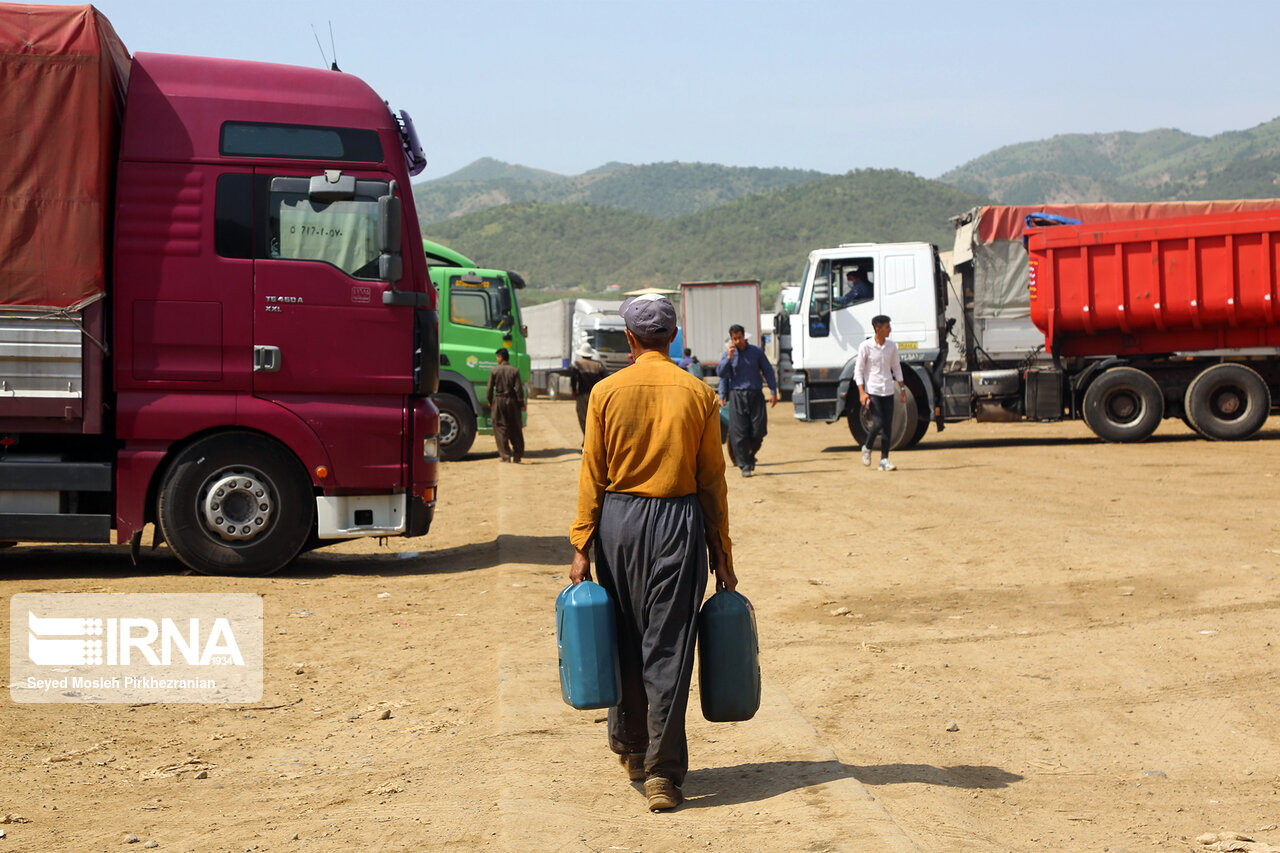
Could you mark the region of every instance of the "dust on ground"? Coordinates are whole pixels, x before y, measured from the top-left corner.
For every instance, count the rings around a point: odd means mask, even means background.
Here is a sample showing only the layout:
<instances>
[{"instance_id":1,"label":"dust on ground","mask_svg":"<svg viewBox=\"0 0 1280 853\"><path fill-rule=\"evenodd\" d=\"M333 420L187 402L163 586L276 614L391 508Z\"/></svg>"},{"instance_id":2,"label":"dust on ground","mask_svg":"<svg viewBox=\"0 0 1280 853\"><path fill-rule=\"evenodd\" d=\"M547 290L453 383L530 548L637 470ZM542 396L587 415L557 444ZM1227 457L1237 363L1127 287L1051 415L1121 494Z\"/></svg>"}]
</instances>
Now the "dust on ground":
<instances>
[{"instance_id":1,"label":"dust on ground","mask_svg":"<svg viewBox=\"0 0 1280 853\"><path fill-rule=\"evenodd\" d=\"M689 713L691 768L681 809L655 816L605 747L603 712L576 712L559 700L553 601L566 582L580 443L573 402L532 401L524 465L501 465L485 436L467 460L442 466L439 508L430 535L417 540L355 541L308 554L270 579L211 578L187 574L162 548L132 566L126 548L26 545L0 551L0 593L23 592L254 592L264 596L264 697L252 705L5 704L0 721L0 851L139 849L191 851L753 851L1073 851L1266 850L1280 844L1277 649L1280 638L1280 421L1273 419L1254 442L1206 443L1172 420L1142 445L1100 444L1081 424L960 424L895 457L896 473L863 469L845 425L800 424L778 405L753 480L729 472L730 513L741 590L756 606L764 678L762 711L749 723L711 724L701 719L695 690Z\"/></svg>"}]
</instances>

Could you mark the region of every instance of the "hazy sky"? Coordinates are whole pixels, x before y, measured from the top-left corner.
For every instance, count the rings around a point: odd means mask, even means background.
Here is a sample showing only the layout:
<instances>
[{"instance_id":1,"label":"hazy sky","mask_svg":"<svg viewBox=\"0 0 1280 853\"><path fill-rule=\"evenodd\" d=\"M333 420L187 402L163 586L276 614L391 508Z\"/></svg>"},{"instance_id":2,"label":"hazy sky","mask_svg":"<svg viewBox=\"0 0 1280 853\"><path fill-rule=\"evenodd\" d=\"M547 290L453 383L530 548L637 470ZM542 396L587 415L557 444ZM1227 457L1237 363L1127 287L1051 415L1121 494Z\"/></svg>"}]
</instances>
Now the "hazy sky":
<instances>
[{"instance_id":1,"label":"hazy sky","mask_svg":"<svg viewBox=\"0 0 1280 853\"><path fill-rule=\"evenodd\" d=\"M1201 136L1248 128L1280 116L1274 56L1280 29L1280 4L1271 0L1092 0L935 2L836 0L472 0L463 2L391 0L99 0L130 51L182 53L321 66L313 25L328 56L330 23L341 68L367 80L393 107L413 114L430 164L421 178L441 177L483 156L566 174L579 173L611 161L646 163L679 160L742 166L784 166L840 173L859 168L900 168L930 178L1002 145L1071 133L1175 127Z\"/></svg>"}]
</instances>

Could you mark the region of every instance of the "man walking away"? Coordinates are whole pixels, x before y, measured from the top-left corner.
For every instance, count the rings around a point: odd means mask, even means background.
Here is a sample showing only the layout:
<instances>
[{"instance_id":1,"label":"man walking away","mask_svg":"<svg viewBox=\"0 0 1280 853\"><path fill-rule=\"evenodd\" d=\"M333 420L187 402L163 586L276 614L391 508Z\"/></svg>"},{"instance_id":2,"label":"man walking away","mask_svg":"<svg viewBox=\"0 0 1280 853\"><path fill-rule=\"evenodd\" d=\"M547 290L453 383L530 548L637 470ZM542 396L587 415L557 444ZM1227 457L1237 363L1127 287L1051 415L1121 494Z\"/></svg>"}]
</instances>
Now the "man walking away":
<instances>
[{"instance_id":1,"label":"man walking away","mask_svg":"<svg viewBox=\"0 0 1280 853\"><path fill-rule=\"evenodd\" d=\"M870 467L872 451L877 434L881 441L881 455L879 470L892 471L897 468L889 459L889 450L892 443L895 383L899 390L902 402L906 404L906 391L896 342L888 339L891 332L890 318L884 314L872 317L873 337L863 341L859 348L855 364L854 379L859 390L860 405L871 409L872 425L861 453L862 465Z\"/></svg>"},{"instance_id":2,"label":"man walking away","mask_svg":"<svg viewBox=\"0 0 1280 853\"><path fill-rule=\"evenodd\" d=\"M720 378L718 394L722 407L727 401L730 406L730 441L736 463L741 469L743 478L753 476L757 455L767 431L767 418L762 387L766 381L770 390L769 406L775 406L777 402L776 381L773 369L762 349L747 342L744 327L736 324L729 327L730 342L716 369L717 374Z\"/></svg>"},{"instance_id":3,"label":"man walking away","mask_svg":"<svg viewBox=\"0 0 1280 853\"><path fill-rule=\"evenodd\" d=\"M570 365L570 376L572 391L575 397L579 423L585 437L588 402L593 387L606 376L604 364L593 359L594 351L585 346L577 351L578 358Z\"/></svg>"},{"instance_id":4,"label":"man walking away","mask_svg":"<svg viewBox=\"0 0 1280 853\"><path fill-rule=\"evenodd\" d=\"M717 401L709 386L679 369L665 353L676 331L675 309L667 299L651 294L633 298L620 307L635 364L600 381L590 396L579 487L577 515L569 535L575 551L569 574L573 584L592 579L588 547L594 544L599 583L608 591L616 613L621 684L620 703L608 713L608 741L633 781L643 780L649 809L655 811L679 806L688 763L685 719L694 658L697 613L707 584L708 557L719 588L736 588L728 529L727 500Z\"/></svg>"},{"instance_id":5,"label":"man walking away","mask_svg":"<svg viewBox=\"0 0 1280 853\"><path fill-rule=\"evenodd\" d=\"M509 363L509 354L505 348L496 351L498 364L491 372L487 389L487 397L490 402L495 440L501 461L520 463L524 450L522 414L526 407L524 392L518 369Z\"/></svg>"}]
</instances>

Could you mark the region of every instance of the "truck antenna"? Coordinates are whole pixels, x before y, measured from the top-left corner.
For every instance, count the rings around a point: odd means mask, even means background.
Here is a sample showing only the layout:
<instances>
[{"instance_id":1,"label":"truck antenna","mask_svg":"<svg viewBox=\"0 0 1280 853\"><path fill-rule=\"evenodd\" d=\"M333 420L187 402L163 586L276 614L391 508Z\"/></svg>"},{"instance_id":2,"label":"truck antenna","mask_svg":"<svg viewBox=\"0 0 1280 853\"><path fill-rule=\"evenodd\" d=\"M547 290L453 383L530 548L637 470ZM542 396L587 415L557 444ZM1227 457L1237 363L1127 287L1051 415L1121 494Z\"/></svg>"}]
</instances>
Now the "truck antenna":
<instances>
[{"instance_id":1,"label":"truck antenna","mask_svg":"<svg viewBox=\"0 0 1280 853\"><path fill-rule=\"evenodd\" d=\"M331 52L333 56L333 61L331 67L331 71L340 71L337 61L336 54L336 46L333 34L332 22L330 19L329 24L329 30L331 42Z\"/></svg>"},{"instance_id":2,"label":"truck antenna","mask_svg":"<svg viewBox=\"0 0 1280 853\"><path fill-rule=\"evenodd\" d=\"M321 53L322 57L322 63L326 65L329 64L328 60L324 53L323 48L313 23L311 27L313 31L313 35L316 40L317 46Z\"/></svg>"}]
</instances>

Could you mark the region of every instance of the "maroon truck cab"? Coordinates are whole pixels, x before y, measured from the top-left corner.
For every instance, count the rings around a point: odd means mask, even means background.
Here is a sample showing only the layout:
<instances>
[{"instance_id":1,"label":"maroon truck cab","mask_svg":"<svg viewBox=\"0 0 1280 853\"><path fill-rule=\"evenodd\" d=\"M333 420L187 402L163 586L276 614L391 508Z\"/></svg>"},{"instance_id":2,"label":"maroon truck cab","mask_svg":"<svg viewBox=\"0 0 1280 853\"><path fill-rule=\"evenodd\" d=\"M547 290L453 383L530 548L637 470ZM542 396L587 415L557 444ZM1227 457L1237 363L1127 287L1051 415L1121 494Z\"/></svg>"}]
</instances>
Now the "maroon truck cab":
<instances>
[{"instance_id":1,"label":"maroon truck cab","mask_svg":"<svg viewBox=\"0 0 1280 853\"><path fill-rule=\"evenodd\" d=\"M430 399L438 378L438 315L410 193L409 170L417 145L406 117L400 122L370 87L349 74L271 64L141 53L132 58L119 141L105 308L88 307L83 325L100 333L102 346L84 346L82 412L58 418L11 420L0 410L2 496L58 495L46 507L17 501L18 513L0 512L0 540L104 541L114 527L117 542L136 542L148 521L181 560L199 571L247 574L273 572L307 548L358 536L425 535L436 501L438 413ZM67 477L80 471L82 491Z\"/></svg>"}]
</instances>

